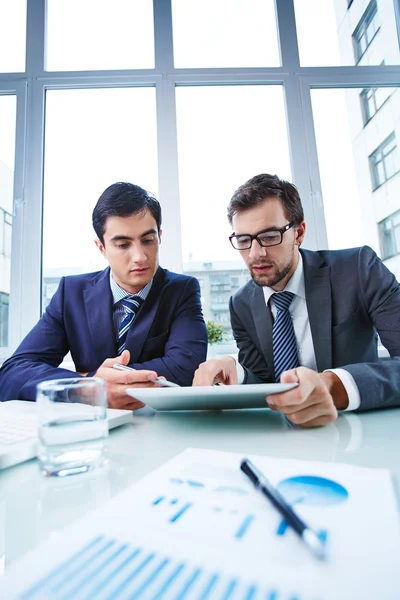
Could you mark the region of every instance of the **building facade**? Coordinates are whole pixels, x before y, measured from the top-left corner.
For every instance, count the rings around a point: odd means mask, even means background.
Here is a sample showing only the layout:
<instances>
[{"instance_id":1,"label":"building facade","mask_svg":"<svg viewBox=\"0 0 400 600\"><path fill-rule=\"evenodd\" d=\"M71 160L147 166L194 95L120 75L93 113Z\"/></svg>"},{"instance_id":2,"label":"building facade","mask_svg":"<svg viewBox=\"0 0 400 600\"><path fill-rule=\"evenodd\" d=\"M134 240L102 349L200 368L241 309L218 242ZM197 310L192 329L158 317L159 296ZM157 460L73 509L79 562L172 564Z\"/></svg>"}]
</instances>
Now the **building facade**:
<instances>
[{"instance_id":1,"label":"building facade","mask_svg":"<svg viewBox=\"0 0 400 600\"><path fill-rule=\"evenodd\" d=\"M398 88L383 87L369 88L362 89L347 89L346 98L358 189L362 207L362 227L369 244L380 251L380 255L386 266L400 279L400 153L399 149L400 137L400 93ZM342 64L349 65L394 65L398 63L399 33L399 17L397 0L335 0L335 5L339 42Z\"/></svg>"},{"instance_id":2,"label":"building facade","mask_svg":"<svg viewBox=\"0 0 400 600\"><path fill-rule=\"evenodd\" d=\"M189 262L184 264L184 273L196 277L200 284L202 305L204 317L206 321L212 321L223 326L227 341L231 342L233 337L230 325L229 308L229 300L232 295L250 279L250 275L248 271L241 260L239 261Z\"/></svg>"}]
</instances>

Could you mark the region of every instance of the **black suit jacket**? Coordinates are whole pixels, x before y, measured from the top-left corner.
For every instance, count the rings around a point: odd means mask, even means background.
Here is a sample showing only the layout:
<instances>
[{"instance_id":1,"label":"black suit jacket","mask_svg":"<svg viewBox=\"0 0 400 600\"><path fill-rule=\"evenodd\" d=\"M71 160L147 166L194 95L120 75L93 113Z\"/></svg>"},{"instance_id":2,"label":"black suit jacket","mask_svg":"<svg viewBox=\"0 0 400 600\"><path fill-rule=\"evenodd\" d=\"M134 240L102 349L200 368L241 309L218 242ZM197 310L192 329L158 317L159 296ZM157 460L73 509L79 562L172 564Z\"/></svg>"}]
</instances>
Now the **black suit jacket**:
<instances>
[{"instance_id":1,"label":"black suit jacket","mask_svg":"<svg viewBox=\"0 0 400 600\"><path fill-rule=\"evenodd\" d=\"M386 268L371 248L365 247L334 251L315 251L301 250L304 271L306 302L318 371L339 367L348 371L353 377L359 389L361 400L360 410L400 405L400 286L393 274ZM246 372L246 383L274 381L272 342L272 316L265 304L262 288L250 281L230 299L231 324L239 350L239 360ZM379 334L382 343L390 353L391 359L378 362L377 342Z\"/></svg>"}]
</instances>

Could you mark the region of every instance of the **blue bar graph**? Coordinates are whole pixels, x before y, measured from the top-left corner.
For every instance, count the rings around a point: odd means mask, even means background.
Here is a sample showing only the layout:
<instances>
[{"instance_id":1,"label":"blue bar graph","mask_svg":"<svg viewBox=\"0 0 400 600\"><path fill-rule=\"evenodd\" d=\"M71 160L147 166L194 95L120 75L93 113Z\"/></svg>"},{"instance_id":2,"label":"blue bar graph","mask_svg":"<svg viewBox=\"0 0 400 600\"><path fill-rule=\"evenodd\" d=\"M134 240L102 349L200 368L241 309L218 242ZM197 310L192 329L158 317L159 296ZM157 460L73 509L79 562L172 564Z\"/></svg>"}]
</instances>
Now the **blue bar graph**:
<instances>
[{"instance_id":1,"label":"blue bar graph","mask_svg":"<svg viewBox=\"0 0 400 600\"><path fill-rule=\"evenodd\" d=\"M209 600L255 600L316 600L312 598L305 598L295 593L283 594L275 586L268 588L253 581L247 581L238 577L232 578L221 572L209 570L200 565L176 560L170 556L163 555L150 548L135 547L126 542L98 536L53 569L19 596L18 600L90 600L98 599L105 600ZM242 528L246 525L243 521Z\"/></svg>"},{"instance_id":2,"label":"blue bar graph","mask_svg":"<svg viewBox=\"0 0 400 600\"><path fill-rule=\"evenodd\" d=\"M157 498L153 503L153 505L157 505L161 503L164 499L164 496L161 496Z\"/></svg>"},{"instance_id":3,"label":"blue bar graph","mask_svg":"<svg viewBox=\"0 0 400 600\"><path fill-rule=\"evenodd\" d=\"M177 521L192 505L192 502L186 502L183 507L179 509L177 513L170 519L170 522L173 523Z\"/></svg>"},{"instance_id":4,"label":"blue bar graph","mask_svg":"<svg viewBox=\"0 0 400 600\"><path fill-rule=\"evenodd\" d=\"M246 516L240 526L235 535L235 539L240 539L244 537L254 519L254 515L250 515L252 514Z\"/></svg>"},{"instance_id":5,"label":"blue bar graph","mask_svg":"<svg viewBox=\"0 0 400 600\"><path fill-rule=\"evenodd\" d=\"M218 574L213 574L206 584L198 600L206 600L209 596L217 583L219 578Z\"/></svg>"}]
</instances>

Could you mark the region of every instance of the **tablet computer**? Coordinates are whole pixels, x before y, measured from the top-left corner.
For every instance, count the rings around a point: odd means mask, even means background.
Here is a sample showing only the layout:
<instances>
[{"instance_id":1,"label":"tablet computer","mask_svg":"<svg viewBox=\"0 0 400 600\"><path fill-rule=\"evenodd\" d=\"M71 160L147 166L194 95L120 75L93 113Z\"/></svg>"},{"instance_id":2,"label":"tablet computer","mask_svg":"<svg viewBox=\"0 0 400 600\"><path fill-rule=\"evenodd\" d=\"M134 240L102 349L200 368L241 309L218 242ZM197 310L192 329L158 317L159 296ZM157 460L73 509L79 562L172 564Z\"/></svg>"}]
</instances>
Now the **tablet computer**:
<instances>
[{"instance_id":1,"label":"tablet computer","mask_svg":"<svg viewBox=\"0 0 400 600\"><path fill-rule=\"evenodd\" d=\"M230 409L263 408L268 408L265 395L283 392L296 387L297 383L282 384L278 383L260 384L203 386L164 388L130 388L126 390L128 394L154 409L162 411L187 410L207 410Z\"/></svg>"}]
</instances>

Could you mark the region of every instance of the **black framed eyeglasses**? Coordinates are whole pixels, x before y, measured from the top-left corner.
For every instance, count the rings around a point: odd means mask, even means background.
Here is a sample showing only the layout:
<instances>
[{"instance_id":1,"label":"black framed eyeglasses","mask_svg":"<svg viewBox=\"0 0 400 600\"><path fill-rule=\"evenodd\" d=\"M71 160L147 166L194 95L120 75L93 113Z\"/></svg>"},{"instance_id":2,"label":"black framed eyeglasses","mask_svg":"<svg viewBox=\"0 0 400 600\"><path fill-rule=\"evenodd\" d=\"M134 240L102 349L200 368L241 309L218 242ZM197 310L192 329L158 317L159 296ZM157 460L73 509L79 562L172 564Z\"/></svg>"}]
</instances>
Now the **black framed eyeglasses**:
<instances>
[{"instance_id":1,"label":"black framed eyeglasses","mask_svg":"<svg viewBox=\"0 0 400 600\"><path fill-rule=\"evenodd\" d=\"M229 238L231 245L238 250L246 250L251 248L253 240L256 240L260 246L265 247L275 246L281 244L283 239L283 234L296 224L292 222L279 229L267 229L257 233L256 235L246 234L239 234L241 235L232 234Z\"/></svg>"}]
</instances>

